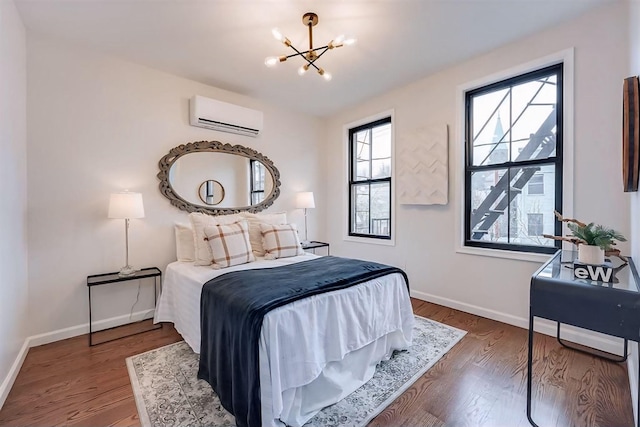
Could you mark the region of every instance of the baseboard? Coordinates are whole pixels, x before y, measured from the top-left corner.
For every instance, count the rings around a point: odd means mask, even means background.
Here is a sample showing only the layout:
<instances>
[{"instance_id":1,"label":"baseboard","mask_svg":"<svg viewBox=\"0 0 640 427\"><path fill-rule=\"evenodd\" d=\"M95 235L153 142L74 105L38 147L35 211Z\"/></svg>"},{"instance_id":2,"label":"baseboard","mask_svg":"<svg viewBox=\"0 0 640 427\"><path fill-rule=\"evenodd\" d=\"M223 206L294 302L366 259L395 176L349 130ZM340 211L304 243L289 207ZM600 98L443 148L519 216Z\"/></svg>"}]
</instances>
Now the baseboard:
<instances>
[{"instance_id":1,"label":"baseboard","mask_svg":"<svg viewBox=\"0 0 640 427\"><path fill-rule=\"evenodd\" d=\"M639 412L640 408L639 409L637 405L638 399L638 369L640 369L640 348L636 347L636 350L631 349L631 356L627 361L627 367L629 379L630 389L631 394L633 411L634 415L635 423L634 425L638 425L638 419L640 416ZM634 361L638 361L638 363L634 363ZM636 357L634 359L634 353Z\"/></svg>"},{"instance_id":2,"label":"baseboard","mask_svg":"<svg viewBox=\"0 0 640 427\"><path fill-rule=\"evenodd\" d=\"M0 409L1 409L14 383L26 357L29 348L89 333L89 324L87 323L42 334L35 335L27 337L10 370L0 386ZM98 330L105 329L148 318L150 314L155 313L154 309L143 310L131 314L131 320L129 314L93 322L93 329Z\"/></svg>"},{"instance_id":3,"label":"baseboard","mask_svg":"<svg viewBox=\"0 0 640 427\"><path fill-rule=\"evenodd\" d=\"M25 359L28 352L29 346L29 338L26 338L12 366L4 380L0 386L0 410L5 402Z\"/></svg>"},{"instance_id":4,"label":"baseboard","mask_svg":"<svg viewBox=\"0 0 640 427\"><path fill-rule=\"evenodd\" d=\"M33 347L58 341L89 333L89 322L83 324L36 335L29 337L29 347ZM134 321L141 320L154 312L154 308L142 311L134 312L130 319L128 314L93 322L93 330L96 331L122 325Z\"/></svg>"},{"instance_id":5,"label":"baseboard","mask_svg":"<svg viewBox=\"0 0 640 427\"><path fill-rule=\"evenodd\" d=\"M421 300L452 308L469 313L519 327L524 329L528 329L529 325L528 319L497 311L462 302L455 300L441 297L419 291L411 290L411 296ZM614 354L620 354L623 347L622 339L607 336L582 329L569 326L562 326L562 339L602 350ZM549 336L556 336L556 323L543 319L536 318L535 323L534 330Z\"/></svg>"}]
</instances>

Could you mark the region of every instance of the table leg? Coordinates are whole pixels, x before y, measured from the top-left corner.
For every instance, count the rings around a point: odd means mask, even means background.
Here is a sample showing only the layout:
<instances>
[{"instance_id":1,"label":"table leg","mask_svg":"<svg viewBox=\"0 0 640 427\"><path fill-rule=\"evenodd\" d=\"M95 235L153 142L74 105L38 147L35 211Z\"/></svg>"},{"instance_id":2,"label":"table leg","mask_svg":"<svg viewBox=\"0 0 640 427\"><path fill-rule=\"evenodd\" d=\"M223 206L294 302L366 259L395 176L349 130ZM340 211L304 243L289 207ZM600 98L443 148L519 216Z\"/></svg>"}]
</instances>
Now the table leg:
<instances>
[{"instance_id":1,"label":"table leg","mask_svg":"<svg viewBox=\"0 0 640 427\"><path fill-rule=\"evenodd\" d=\"M93 346L92 339L92 313L91 294L91 288L89 285L88 289L89 303L89 346Z\"/></svg>"},{"instance_id":2,"label":"table leg","mask_svg":"<svg viewBox=\"0 0 640 427\"><path fill-rule=\"evenodd\" d=\"M532 373L533 357L533 350L534 318L530 310L529 323L528 348L527 377L527 417L530 424L535 427L539 426L533 421L531 413L532 401L532 381L533 377Z\"/></svg>"},{"instance_id":3,"label":"table leg","mask_svg":"<svg viewBox=\"0 0 640 427\"><path fill-rule=\"evenodd\" d=\"M620 363L626 361L628 356L628 340L625 338L624 340L623 355L616 358L606 356L588 351L568 344L560 338L560 327L561 323L557 321L557 340L563 347L596 357L598 357L610 361Z\"/></svg>"}]
</instances>

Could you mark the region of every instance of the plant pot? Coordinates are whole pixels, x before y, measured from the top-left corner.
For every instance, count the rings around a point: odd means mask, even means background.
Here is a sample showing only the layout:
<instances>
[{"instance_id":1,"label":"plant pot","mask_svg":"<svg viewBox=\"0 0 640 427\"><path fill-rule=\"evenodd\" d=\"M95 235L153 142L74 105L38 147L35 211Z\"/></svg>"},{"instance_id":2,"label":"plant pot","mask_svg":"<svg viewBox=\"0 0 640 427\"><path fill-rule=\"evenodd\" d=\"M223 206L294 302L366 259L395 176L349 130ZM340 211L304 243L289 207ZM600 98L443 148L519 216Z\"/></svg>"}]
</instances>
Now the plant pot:
<instances>
[{"instance_id":1,"label":"plant pot","mask_svg":"<svg viewBox=\"0 0 640 427\"><path fill-rule=\"evenodd\" d=\"M604 257L605 251L600 246L580 244L578 247L578 261L585 264L604 264Z\"/></svg>"}]
</instances>

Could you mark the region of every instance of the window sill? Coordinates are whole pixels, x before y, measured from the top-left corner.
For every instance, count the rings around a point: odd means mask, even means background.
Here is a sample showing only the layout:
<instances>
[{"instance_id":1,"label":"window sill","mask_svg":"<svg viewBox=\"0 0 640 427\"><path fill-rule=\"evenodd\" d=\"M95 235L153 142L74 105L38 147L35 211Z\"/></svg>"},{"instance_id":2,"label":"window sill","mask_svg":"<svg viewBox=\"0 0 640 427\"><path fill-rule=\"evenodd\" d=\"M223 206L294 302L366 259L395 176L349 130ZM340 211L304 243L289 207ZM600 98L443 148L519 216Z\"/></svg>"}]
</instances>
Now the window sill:
<instances>
[{"instance_id":1,"label":"window sill","mask_svg":"<svg viewBox=\"0 0 640 427\"><path fill-rule=\"evenodd\" d=\"M348 242L361 243L378 245L385 246L395 246L395 239L383 239L371 238L351 236L344 236L343 240Z\"/></svg>"},{"instance_id":2,"label":"window sill","mask_svg":"<svg viewBox=\"0 0 640 427\"><path fill-rule=\"evenodd\" d=\"M515 260L540 263L548 261L553 254L547 254L524 252L493 249L470 247L465 246L456 248L456 252L469 255L483 256Z\"/></svg>"}]
</instances>

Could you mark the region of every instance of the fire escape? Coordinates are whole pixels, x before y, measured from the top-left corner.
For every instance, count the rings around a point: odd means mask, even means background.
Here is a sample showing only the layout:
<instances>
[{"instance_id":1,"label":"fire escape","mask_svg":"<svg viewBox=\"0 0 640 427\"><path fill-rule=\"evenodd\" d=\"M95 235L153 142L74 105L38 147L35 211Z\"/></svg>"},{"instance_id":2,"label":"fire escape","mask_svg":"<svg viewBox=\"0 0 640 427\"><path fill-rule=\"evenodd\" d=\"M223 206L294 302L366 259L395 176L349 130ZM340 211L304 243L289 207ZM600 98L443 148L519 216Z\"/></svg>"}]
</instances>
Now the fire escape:
<instances>
[{"instance_id":1,"label":"fire escape","mask_svg":"<svg viewBox=\"0 0 640 427\"><path fill-rule=\"evenodd\" d=\"M490 190L486 197L476 209L471 212L471 239L480 240L487 234L493 225L507 210L511 203L522 191L534 174L540 170L540 166L523 164L522 166L510 166ZM514 163L548 158L556 148L556 136L553 130L556 126L556 105L535 133L531 134L528 141L516 158ZM481 164L485 162L502 141L528 108L524 108L522 113L515 119L506 133L498 140L493 142L494 146L489 154ZM527 107L541 104L532 102L545 84L552 84L545 79L540 81L540 87L527 103ZM482 127L486 126L492 115ZM494 112L498 110L498 106Z\"/></svg>"}]
</instances>

